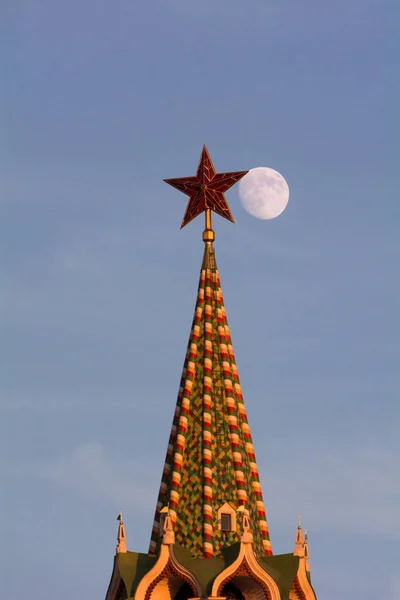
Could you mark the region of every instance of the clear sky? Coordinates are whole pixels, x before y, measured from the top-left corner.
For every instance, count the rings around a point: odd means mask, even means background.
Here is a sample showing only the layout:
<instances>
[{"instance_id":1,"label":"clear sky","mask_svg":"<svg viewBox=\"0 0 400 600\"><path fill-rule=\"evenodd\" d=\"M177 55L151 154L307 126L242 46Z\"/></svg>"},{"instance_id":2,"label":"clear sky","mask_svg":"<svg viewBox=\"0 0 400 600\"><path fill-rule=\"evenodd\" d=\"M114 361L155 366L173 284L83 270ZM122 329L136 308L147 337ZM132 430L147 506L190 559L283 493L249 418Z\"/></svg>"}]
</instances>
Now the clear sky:
<instances>
[{"instance_id":1,"label":"clear sky","mask_svg":"<svg viewBox=\"0 0 400 600\"><path fill-rule=\"evenodd\" d=\"M400 596L399 275L399 43L400 9L397 0L198 0L6 0L2 3L1 214L2 357L0 438L1 442L1 597L14 600L20 597L99 600L105 595L111 573L116 540L118 510L123 509L129 550L146 551L194 305L202 252L202 217L179 231L187 198L162 182L163 178L193 175L205 142L219 172L269 166L284 174L292 194L286 211L275 221L259 221L246 214L238 201L237 186L226 194L237 224L215 217L216 253L237 361L256 450L274 552L292 552L298 511L308 529L313 582L321 600L397 600Z\"/></svg>"}]
</instances>

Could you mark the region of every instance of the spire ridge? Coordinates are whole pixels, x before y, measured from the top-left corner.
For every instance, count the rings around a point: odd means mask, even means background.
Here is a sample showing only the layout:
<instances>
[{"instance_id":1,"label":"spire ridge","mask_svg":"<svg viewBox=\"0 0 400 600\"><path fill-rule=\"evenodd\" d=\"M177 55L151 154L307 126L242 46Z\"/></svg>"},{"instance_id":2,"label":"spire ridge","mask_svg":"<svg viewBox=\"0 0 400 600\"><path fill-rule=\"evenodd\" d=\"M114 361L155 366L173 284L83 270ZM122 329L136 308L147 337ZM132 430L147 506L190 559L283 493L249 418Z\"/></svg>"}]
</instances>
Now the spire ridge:
<instances>
[{"instance_id":1,"label":"spire ridge","mask_svg":"<svg viewBox=\"0 0 400 600\"><path fill-rule=\"evenodd\" d=\"M205 245L204 253L203 255L202 270L206 270L215 271L217 267L216 266L215 253L214 248L212 242L206 242Z\"/></svg>"}]
</instances>

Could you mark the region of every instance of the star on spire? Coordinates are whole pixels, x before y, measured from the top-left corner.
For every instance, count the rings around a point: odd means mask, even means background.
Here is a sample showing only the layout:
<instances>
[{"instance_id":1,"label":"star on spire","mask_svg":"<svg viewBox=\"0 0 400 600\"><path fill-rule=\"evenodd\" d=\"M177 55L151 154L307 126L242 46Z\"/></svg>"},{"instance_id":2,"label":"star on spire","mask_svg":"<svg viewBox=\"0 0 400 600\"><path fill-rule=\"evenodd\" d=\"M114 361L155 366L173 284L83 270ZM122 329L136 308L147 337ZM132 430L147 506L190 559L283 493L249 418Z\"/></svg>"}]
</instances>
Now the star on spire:
<instances>
[{"instance_id":1,"label":"star on spire","mask_svg":"<svg viewBox=\"0 0 400 600\"><path fill-rule=\"evenodd\" d=\"M190 177L170 179L165 179L164 181L190 197L181 226L182 228L203 212L208 212L211 210L232 222L234 222L231 212L225 197L224 193L245 175L249 172L246 171L223 173L216 173L215 169L207 149L204 145L199 162L196 175Z\"/></svg>"}]
</instances>

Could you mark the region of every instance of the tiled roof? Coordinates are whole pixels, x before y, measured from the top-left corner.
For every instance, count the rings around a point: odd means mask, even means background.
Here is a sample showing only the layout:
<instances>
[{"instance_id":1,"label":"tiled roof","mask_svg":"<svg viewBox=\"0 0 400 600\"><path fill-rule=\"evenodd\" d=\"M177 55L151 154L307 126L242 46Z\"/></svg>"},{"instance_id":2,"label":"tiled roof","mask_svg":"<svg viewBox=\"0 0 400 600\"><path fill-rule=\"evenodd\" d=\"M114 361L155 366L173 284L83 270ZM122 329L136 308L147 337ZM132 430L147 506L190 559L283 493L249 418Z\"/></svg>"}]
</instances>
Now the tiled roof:
<instances>
[{"instance_id":1,"label":"tiled roof","mask_svg":"<svg viewBox=\"0 0 400 600\"><path fill-rule=\"evenodd\" d=\"M230 532L221 531L218 519L218 509L227 502L236 509L242 504L249 510L254 538L254 548L259 557L272 554L258 471L224 305L219 275L212 243L206 242L194 315L164 467L157 505L149 552L153 554L157 553L160 543L160 510L167 505L173 523L177 543L187 549L193 557L205 557L220 556L223 548L239 541L239 530Z\"/></svg>"}]
</instances>

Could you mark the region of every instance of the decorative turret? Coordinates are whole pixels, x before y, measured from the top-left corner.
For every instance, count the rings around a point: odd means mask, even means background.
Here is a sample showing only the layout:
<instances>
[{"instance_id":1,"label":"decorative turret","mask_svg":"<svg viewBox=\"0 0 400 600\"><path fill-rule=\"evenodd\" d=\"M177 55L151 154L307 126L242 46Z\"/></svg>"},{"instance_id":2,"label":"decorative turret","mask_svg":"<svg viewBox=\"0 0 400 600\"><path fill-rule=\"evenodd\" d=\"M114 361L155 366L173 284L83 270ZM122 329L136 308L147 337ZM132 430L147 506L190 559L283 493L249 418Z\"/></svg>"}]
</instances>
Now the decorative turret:
<instances>
[{"instance_id":1,"label":"decorative turret","mask_svg":"<svg viewBox=\"0 0 400 600\"><path fill-rule=\"evenodd\" d=\"M293 554L300 557L304 557L304 541L305 541L301 525L301 519L299 514L298 516L298 523L295 540L295 545Z\"/></svg>"},{"instance_id":2,"label":"decorative turret","mask_svg":"<svg viewBox=\"0 0 400 600\"><path fill-rule=\"evenodd\" d=\"M168 509L169 508L165 507L159 513L163 515L162 526L163 533L162 540L162 544L167 545L171 545L175 544L175 537L171 520Z\"/></svg>"},{"instance_id":3,"label":"decorative turret","mask_svg":"<svg viewBox=\"0 0 400 600\"><path fill-rule=\"evenodd\" d=\"M246 544L253 543L253 534L251 533L250 526L249 512L243 505L239 507L239 512L241 512L243 516L242 521L242 535L240 539L242 544Z\"/></svg>"},{"instance_id":4,"label":"decorative turret","mask_svg":"<svg viewBox=\"0 0 400 600\"><path fill-rule=\"evenodd\" d=\"M122 517L122 513L120 513L117 518L119 522L118 533L117 539L118 543L116 549L116 553L124 553L127 551L126 544L126 540L125 529Z\"/></svg>"},{"instance_id":5,"label":"decorative turret","mask_svg":"<svg viewBox=\"0 0 400 600\"><path fill-rule=\"evenodd\" d=\"M307 530L305 530L304 549L304 553L306 568L307 572L311 571L310 570L309 557L308 538Z\"/></svg>"}]
</instances>

